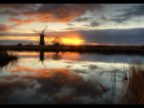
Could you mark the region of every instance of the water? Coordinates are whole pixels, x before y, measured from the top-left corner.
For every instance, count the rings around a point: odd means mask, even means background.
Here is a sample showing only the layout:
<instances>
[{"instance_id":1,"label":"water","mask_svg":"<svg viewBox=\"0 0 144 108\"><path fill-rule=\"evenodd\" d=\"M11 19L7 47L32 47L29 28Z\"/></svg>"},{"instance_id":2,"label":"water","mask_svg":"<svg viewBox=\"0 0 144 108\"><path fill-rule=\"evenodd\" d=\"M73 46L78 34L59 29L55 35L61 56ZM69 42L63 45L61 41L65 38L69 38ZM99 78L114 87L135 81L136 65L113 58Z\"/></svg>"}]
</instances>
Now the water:
<instances>
[{"instance_id":1,"label":"water","mask_svg":"<svg viewBox=\"0 0 144 108\"><path fill-rule=\"evenodd\" d=\"M113 104L122 103L123 97L123 89L127 83L123 78L128 75L129 69L129 65L136 61L140 61L143 65L144 61L144 57L135 55L111 55L89 54L91 53L85 54L67 52L63 53L59 52L60 53L44 52L10 52L8 53L18 55L18 60L14 62L10 63L6 66L1 68L0 77L0 103L17 104L74 104L72 103L81 104Z\"/></svg>"}]
</instances>

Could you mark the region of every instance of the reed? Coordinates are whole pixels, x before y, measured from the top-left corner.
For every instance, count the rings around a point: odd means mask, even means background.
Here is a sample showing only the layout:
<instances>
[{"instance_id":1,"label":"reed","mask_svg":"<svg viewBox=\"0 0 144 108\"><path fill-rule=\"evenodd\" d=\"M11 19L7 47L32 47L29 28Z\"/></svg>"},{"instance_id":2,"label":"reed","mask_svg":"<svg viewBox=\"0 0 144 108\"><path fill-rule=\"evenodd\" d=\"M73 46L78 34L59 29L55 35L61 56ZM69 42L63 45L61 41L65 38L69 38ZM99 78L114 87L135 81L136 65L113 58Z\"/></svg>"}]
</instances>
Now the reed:
<instances>
[{"instance_id":1,"label":"reed","mask_svg":"<svg viewBox=\"0 0 144 108\"><path fill-rule=\"evenodd\" d=\"M136 62L136 64L134 64L130 65L129 80L127 86L125 88L124 99L124 103L127 104L144 104L144 67L140 62Z\"/></svg>"}]
</instances>

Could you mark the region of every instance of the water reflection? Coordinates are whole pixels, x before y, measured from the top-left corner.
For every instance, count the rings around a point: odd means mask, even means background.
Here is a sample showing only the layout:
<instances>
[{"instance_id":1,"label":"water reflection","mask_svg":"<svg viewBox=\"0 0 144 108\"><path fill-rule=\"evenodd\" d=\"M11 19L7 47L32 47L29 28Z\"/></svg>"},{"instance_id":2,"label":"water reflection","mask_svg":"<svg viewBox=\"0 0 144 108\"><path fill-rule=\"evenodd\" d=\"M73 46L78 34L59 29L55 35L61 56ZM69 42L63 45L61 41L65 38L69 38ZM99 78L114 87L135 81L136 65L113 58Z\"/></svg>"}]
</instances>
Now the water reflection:
<instances>
[{"instance_id":1,"label":"water reflection","mask_svg":"<svg viewBox=\"0 0 144 108\"><path fill-rule=\"evenodd\" d=\"M35 59L39 58L39 61L43 61L52 59L53 60L79 60L80 56L80 53L68 52L52 52L41 51L37 52L15 52L19 57L20 58L37 58Z\"/></svg>"},{"instance_id":2,"label":"water reflection","mask_svg":"<svg viewBox=\"0 0 144 108\"><path fill-rule=\"evenodd\" d=\"M2 51L0 51L0 58L1 56L0 61L0 69L3 69L4 66L5 68L9 65L10 66L14 66L16 64L18 57L16 55L10 54L6 51L4 50Z\"/></svg>"},{"instance_id":3,"label":"water reflection","mask_svg":"<svg viewBox=\"0 0 144 108\"><path fill-rule=\"evenodd\" d=\"M54 61L55 60L59 60L62 59L62 54L61 56L60 52L55 52L52 57Z\"/></svg>"},{"instance_id":4,"label":"water reflection","mask_svg":"<svg viewBox=\"0 0 144 108\"><path fill-rule=\"evenodd\" d=\"M51 55L51 58L54 60L61 60L62 59L62 55L61 52L57 51L55 52ZM43 51L39 51L39 59L42 63L45 59L45 52Z\"/></svg>"},{"instance_id":5,"label":"water reflection","mask_svg":"<svg viewBox=\"0 0 144 108\"><path fill-rule=\"evenodd\" d=\"M40 51L39 54L39 59L42 63L44 60L44 51Z\"/></svg>"},{"instance_id":6,"label":"water reflection","mask_svg":"<svg viewBox=\"0 0 144 108\"><path fill-rule=\"evenodd\" d=\"M60 104L67 103L77 103L90 104L88 103L102 104L109 103L107 104L125 103L130 101L123 102L126 96L130 98L132 93L135 91L134 88L142 87L140 81L136 85L138 86L132 86L135 85L134 80L130 80L131 69L129 66L131 63L131 61L135 61L137 59L141 60L142 66L144 62L144 57L140 56L111 55L105 56L107 55L89 54L85 54L66 52L65 53L59 52L47 52L42 51L38 52L16 52L19 57L18 63L14 65L6 70L1 70L0 77L0 103L47 103L51 104L52 103L56 103ZM136 75L138 80L143 78L134 73L132 79L136 79ZM141 91L142 94L143 87ZM141 95L135 94L139 96ZM132 98L135 99L137 98Z\"/></svg>"},{"instance_id":7,"label":"water reflection","mask_svg":"<svg viewBox=\"0 0 144 108\"><path fill-rule=\"evenodd\" d=\"M0 94L0 96L4 96L6 98L0 102L7 103L55 103L59 104L66 103L99 103L102 98L102 94L106 92L106 87L104 91L103 88L105 87L101 84L97 83L93 83L90 81L86 81L80 76L76 74L65 68L57 69L36 69L25 67L17 67L13 69L12 69L10 74L4 77L3 76L3 81L0 81L0 88L2 88Z\"/></svg>"}]
</instances>

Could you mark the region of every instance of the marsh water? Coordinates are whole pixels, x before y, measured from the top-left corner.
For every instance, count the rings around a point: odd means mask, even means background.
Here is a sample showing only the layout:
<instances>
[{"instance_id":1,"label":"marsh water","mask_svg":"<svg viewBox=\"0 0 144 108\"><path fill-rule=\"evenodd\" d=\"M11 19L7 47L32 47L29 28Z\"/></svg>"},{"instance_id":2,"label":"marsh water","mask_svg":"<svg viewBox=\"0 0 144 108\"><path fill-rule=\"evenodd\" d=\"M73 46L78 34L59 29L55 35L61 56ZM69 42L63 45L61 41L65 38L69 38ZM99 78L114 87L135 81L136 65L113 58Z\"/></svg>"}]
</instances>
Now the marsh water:
<instances>
[{"instance_id":1,"label":"marsh water","mask_svg":"<svg viewBox=\"0 0 144 108\"><path fill-rule=\"evenodd\" d=\"M10 62L8 65L1 67L0 72L0 102L1 104L5 103L10 104L92 104L113 104L122 103L124 97L123 92L125 87L128 82L129 74L130 71L129 66L135 62L139 62L144 63L144 57L137 55L105 55L93 53L84 53L84 54L73 52L32 52L20 51L22 52L16 51L10 51L7 53L18 56L18 60Z\"/></svg>"}]
</instances>

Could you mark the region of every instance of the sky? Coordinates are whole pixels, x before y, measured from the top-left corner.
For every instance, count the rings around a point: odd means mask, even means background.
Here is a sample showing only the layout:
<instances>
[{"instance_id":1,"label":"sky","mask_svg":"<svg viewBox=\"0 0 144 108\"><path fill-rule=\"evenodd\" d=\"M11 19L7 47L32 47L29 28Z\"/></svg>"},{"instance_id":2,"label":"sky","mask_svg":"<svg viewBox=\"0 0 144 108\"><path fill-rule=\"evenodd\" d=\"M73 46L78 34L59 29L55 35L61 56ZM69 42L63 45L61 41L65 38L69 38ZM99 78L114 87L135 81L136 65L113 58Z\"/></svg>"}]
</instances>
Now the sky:
<instances>
[{"instance_id":1,"label":"sky","mask_svg":"<svg viewBox=\"0 0 144 108\"><path fill-rule=\"evenodd\" d=\"M45 34L45 40L46 44L50 44L54 37L57 36L61 37L64 44L73 44L77 45L82 44L97 44L116 45L114 44L123 45L144 45L144 4L44 4L38 3L40 4L0 4L0 44L16 44L20 43L25 44L39 44L39 34L33 31L41 32L39 31L43 30L47 25L47 27Z\"/></svg>"}]
</instances>

